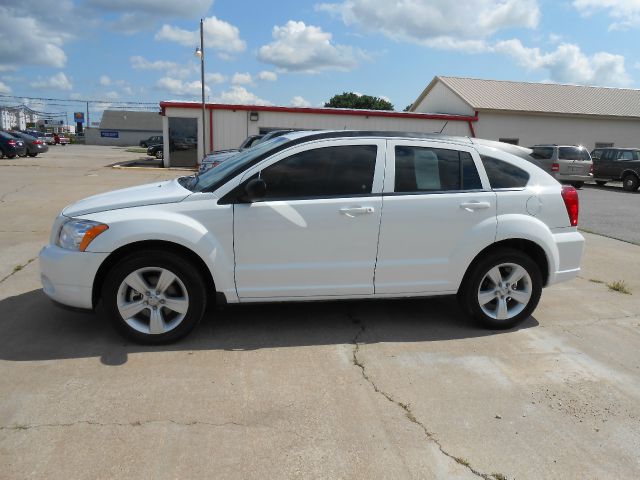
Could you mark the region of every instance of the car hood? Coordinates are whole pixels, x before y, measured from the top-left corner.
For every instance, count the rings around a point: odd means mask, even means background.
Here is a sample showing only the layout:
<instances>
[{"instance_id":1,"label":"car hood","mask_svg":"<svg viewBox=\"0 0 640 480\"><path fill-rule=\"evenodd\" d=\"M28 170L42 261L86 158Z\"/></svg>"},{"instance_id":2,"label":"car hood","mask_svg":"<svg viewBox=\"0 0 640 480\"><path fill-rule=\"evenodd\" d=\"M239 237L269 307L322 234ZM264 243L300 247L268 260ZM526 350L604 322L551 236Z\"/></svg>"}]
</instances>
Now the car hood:
<instances>
[{"instance_id":1,"label":"car hood","mask_svg":"<svg viewBox=\"0 0 640 480\"><path fill-rule=\"evenodd\" d=\"M180 202L191 194L192 192L181 186L177 180L159 182L112 191L92 196L79 201L68 206L63 210L62 214L69 217L79 216L84 215L111 210L141 206Z\"/></svg>"}]
</instances>

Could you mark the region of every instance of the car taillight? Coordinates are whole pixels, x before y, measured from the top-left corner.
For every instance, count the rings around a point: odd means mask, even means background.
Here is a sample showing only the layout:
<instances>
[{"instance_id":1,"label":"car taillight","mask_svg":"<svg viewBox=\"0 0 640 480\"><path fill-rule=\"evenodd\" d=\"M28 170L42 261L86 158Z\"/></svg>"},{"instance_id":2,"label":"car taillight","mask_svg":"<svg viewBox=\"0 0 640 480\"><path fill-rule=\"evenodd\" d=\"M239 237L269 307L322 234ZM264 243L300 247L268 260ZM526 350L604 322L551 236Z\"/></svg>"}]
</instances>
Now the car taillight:
<instances>
[{"instance_id":1,"label":"car taillight","mask_svg":"<svg viewBox=\"0 0 640 480\"><path fill-rule=\"evenodd\" d=\"M594 167L593 162L590 166L590 170L589 173L592 174L594 173Z\"/></svg>"},{"instance_id":2,"label":"car taillight","mask_svg":"<svg viewBox=\"0 0 640 480\"><path fill-rule=\"evenodd\" d=\"M8 143L8 145L14 146L16 145L16 141L14 140L10 140L6 143Z\"/></svg>"},{"instance_id":3,"label":"car taillight","mask_svg":"<svg viewBox=\"0 0 640 480\"><path fill-rule=\"evenodd\" d=\"M39 145L43 143L39 140L35 140L33 143L37 145Z\"/></svg>"},{"instance_id":4,"label":"car taillight","mask_svg":"<svg viewBox=\"0 0 640 480\"><path fill-rule=\"evenodd\" d=\"M553 163L551 167L551 171L553 172L557 172L559 171L560 167L558 163Z\"/></svg>"},{"instance_id":5,"label":"car taillight","mask_svg":"<svg viewBox=\"0 0 640 480\"><path fill-rule=\"evenodd\" d=\"M570 222L571 226L578 226L579 204L579 199L577 191L573 186L563 185L562 188L561 194L566 207Z\"/></svg>"}]
</instances>

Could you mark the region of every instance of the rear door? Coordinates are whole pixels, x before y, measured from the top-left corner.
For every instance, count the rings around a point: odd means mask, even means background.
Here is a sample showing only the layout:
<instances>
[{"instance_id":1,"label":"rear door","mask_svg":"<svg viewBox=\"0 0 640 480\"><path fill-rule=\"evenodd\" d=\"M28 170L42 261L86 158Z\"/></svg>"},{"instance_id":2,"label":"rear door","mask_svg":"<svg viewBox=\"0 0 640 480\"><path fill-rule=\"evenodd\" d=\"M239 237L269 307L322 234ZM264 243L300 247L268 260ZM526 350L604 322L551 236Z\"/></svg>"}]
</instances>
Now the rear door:
<instances>
[{"instance_id":1,"label":"rear door","mask_svg":"<svg viewBox=\"0 0 640 480\"><path fill-rule=\"evenodd\" d=\"M413 294L455 291L465 270L478 250L494 241L496 232L496 194L492 192L476 151L472 147L452 146L437 142L389 140L387 144L387 162L379 243L375 277L375 294Z\"/></svg>"},{"instance_id":2,"label":"rear door","mask_svg":"<svg viewBox=\"0 0 640 480\"><path fill-rule=\"evenodd\" d=\"M570 146L566 147L558 147L558 156L559 160L560 174L565 175L587 175L590 173L592 161L588 152L584 147L577 147Z\"/></svg>"},{"instance_id":3,"label":"rear door","mask_svg":"<svg viewBox=\"0 0 640 480\"><path fill-rule=\"evenodd\" d=\"M619 150L615 158L611 163L611 173L613 178L620 179L624 170L628 168L630 164L634 159L634 152L631 150Z\"/></svg>"}]
</instances>

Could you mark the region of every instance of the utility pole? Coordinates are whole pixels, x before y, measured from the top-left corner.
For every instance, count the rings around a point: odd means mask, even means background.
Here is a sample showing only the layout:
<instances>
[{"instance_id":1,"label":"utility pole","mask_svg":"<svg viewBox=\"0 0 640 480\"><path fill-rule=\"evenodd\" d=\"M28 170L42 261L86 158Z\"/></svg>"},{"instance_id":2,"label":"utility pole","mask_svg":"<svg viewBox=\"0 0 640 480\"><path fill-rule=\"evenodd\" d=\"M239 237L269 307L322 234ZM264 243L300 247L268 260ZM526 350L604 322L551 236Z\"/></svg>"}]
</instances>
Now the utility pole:
<instances>
[{"instance_id":1,"label":"utility pole","mask_svg":"<svg viewBox=\"0 0 640 480\"><path fill-rule=\"evenodd\" d=\"M203 22L203 18L200 21L200 47L196 48L195 55L199 57L201 61L201 92L202 114L202 141L203 155L206 155L206 147L205 124L206 113L205 94L205 85L204 52L204 45Z\"/></svg>"},{"instance_id":2,"label":"utility pole","mask_svg":"<svg viewBox=\"0 0 640 480\"><path fill-rule=\"evenodd\" d=\"M86 104L87 122L87 127L90 127L89 110L89 103L87 100Z\"/></svg>"}]
</instances>

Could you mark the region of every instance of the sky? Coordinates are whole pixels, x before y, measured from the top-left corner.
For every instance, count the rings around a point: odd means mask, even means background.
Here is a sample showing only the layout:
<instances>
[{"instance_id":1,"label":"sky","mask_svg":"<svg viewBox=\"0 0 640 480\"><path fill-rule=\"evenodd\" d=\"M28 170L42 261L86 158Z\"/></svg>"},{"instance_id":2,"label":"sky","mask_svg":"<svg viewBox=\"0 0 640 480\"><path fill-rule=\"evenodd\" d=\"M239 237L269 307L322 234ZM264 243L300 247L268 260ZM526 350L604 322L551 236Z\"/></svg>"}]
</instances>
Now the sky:
<instances>
[{"instance_id":1,"label":"sky","mask_svg":"<svg viewBox=\"0 0 640 480\"><path fill-rule=\"evenodd\" d=\"M26 103L44 111L75 108L50 101L26 100L9 96L103 101L91 108L106 108L125 101L157 103L162 100L200 100L200 63L194 52L199 43L199 20L204 18L206 90L208 102L320 107L334 95L347 91L386 98L400 111L413 102L435 75L463 76L476 78L640 88L640 0L317 0L273 0L269 2L245 0L0 0L0 96L6 102Z\"/></svg>"}]
</instances>

